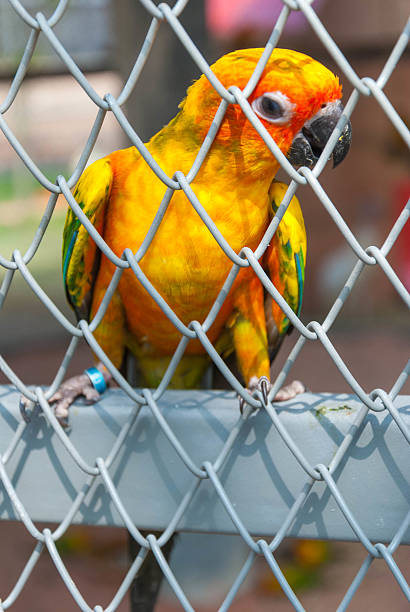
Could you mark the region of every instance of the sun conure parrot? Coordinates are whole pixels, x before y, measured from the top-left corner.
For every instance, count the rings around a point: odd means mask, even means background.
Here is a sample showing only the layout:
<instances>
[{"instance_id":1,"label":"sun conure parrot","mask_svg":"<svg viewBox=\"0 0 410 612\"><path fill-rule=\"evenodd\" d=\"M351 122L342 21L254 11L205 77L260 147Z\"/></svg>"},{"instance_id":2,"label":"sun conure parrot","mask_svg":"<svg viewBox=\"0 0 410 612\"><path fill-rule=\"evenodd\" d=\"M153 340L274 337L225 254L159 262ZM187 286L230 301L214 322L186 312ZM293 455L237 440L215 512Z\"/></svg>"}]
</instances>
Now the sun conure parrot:
<instances>
[{"instance_id":1,"label":"sun conure parrot","mask_svg":"<svg viewBox=\"0 0 410 612\"><path fill-rule=\"evenodd\" d=\"M194 192L222 234L237 253L245 246L256 249L284 194L285 186L273 180L280 165L237 104L230 104L210 150L191 186ZM300 52L275 48L248 102L283 152L295 167L314 165L342 113L341 86L337 77L320 63ZM142 270L157 290L184 323L204 320L233 265L200 219L182 190L176 190L150 247L140 262ZM74 191L74 197L114 252L120 257L126 247L136 252L150 227L166 189L135 148L131 147L113 153L89 166L84 172ZM180 339L181 335L131 272L126 269L102 321L93 335L117 368L121 367L126 349L135 354L142 386L157 386ZM289 328L289 320L265 291L250 267L240 271L208 335L223 357L234 351L243 381L252 388L261 377L269 377L270 361ZM146 147L170 178L178 169L187 175L222 99L203 74L188 90L177 115L149 141ZM97 248L70 208L64 229L63 272L67 296L78 318L92 319L103 297L114 272L114 266ZM293 198L261 263L292 309L299 314L302 301L306 252L306 238L302 214L297 199ZM210 67L225 87L235 84L244 89L263 50L249 49L231 52ZM169 386L191 389L198 385L209 363L209 358L198 340L191 340ZM86 375L65 382L53 399L57 401L57 413L63 417L74 398L82 393L91 400L99 397ZM351 144L351 126L347 123L333 152L334 166L343 160ZM285 399L304 389L297 384L279 392L277 399ZM105 380L110 377L103 368Z\"/></svg>"},{"instance_id":2,"label":"sun conure parrot","mask_svg":"<svg viewBox=\"0 0 410 612\"><path fill-rule=\"evenodd\" d=\"M190 186L221 233L237 253L245 246L256 249L285 193L286 186L274 181L279 164L237 104L230 104L208 155ZM337 77L320 63L303 54L275 48L249 100L251 106L282 151L295 167L314 166L342 113L341 88ZM205 319L233 265L200 219L181 189L174 194L155 236L140 264L142 271L184 324ZM166 189L135 148L131 147L113 153L87 167L75 188L74 197L113 251L120 257L126 247L136 253L152 223ZM131 270L125 270L100 325L94 332L96 340L117 368L121 367L127 350L134 355L138 366L141 386L158 386L181 335L138 281ZM251 268L242 268L207 336L224 358L234 352L243 381L251 389L270 375L270 363L290 325L284 313L266 293ZM179 170L187 175L222 100L204 75L188 88L177 116L148 142L147 149L170 178ZM99 250L73 212L69 209L64 230L63 275L68 298L78 317L90 320L94 316L116 269ZM306 236L302 214L297 198L293 199L260 263L292 309L299 314L302 301L306 255ZM211 67L225 88L235 84L243 89L251 76L263 50L249 49L226 54ZM209 358L198 340L191 340L169 386L191 389L198 385L209 363ZM153 609L163 574L151 555L147 557L132 587L131 597L136 609L147 612ZM99 396L87 374L65 382L55 396L57 415L65 417L71 402L80 394L93 401ZM346 156L350 144L351 128L348 122L333 152L335 166ZM304 386L296 381L278 393L276 399L286 399L303 390ZM99 363L100 374L108 382L108 371ZM171 539L163 552L167 558L173 545ZM131 552L137 554L136 544L132 539Z\"/></svg>"}]
</instances>

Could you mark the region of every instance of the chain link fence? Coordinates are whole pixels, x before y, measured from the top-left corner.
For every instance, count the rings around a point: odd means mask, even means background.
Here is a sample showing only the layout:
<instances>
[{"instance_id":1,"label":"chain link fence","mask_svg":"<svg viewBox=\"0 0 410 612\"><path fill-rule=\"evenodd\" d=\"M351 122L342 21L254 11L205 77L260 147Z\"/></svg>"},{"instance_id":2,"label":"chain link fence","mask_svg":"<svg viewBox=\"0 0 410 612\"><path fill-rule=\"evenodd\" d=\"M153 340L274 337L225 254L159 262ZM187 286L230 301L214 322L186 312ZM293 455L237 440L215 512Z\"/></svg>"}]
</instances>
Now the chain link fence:
<instances>
[{"instance_id":1,"label":"chain link fence","mask_svg":"<svg viewBox=\"0 0 410 612\"><path fill-rule=\"evenodd\" d=\"M410 202L403 202L403 209L381 245L361 246L320 181L321 173L347 121L363 96L372 97L406 144L410 144L410 133L383 90L406 48L410 31L410 22L406 23L377 79L358 76L307 0L283 0L283 8L253 75L243 92L235 85L225 90L179 20L187 1L179 0L173 6L140 0L153 19L130 74L119 95L98 95L53 31L69 8L68 0L60 0L51 16L30 14L19 0L8 2L31 33L7 96L0 106L0 129L21 161L49 195L48 204L27 252L0 253L0 264L4 272L0 298L2 306L17 274L21 276L44 306L72 338L52 383L46 388L27 386L0 355L0 367L11 383L1 389L0 415L2 419L0 476L2 484L1 517L19 519L33 538L34 549L10 594L2 594L0 610L11 608L28 582L42 552L47 550L75 603L72 607L87 611L102 612L104 607L86 602L73 580L56 545L72 522L124 525L141 548L106 611L116 611L150 549L184 610L194 610L161 551L174 532L182 529L240 534L250 553L218 610L230 609L257 556L263 557L295 610L304 610L274 555L289 535L350 539L360 542L368 554L337 609L346 610L375 559L383 559L408 600L410 589L393 556L399 545L410 542L409 486L405 468L409 450L409 397L398 396L408 377L410 362L398 373L392 388L366 392L330 340L329 333L365 266L376 266L408 307L410 295L388 260L389 253L409 218ZM341 118L314 168L293 169L246 102L283 30L291 11L301 11L316 35L354 88ZM289 177L289 190L256 251L244 247L238 255L220 233L190 186L208 152L228 105L237 103ZM221 96L221 104L190 171L168 177L150 154L122 110L143 69L160 27L171 27L191 58ZM323 321L302 322L281 297L258 263L299 186L308 184L358 259ZM167 188L151 228L136 255L127 249L121 258L114 255L70 193L86 166L107 113L112 113L128 138ZM43 37L96 106L96 118L74 172L68 177L47 178L7 124L7 113L18 95L39 39ZM182 190L232 265L230 275L205 321L184 325L145 276L138 264L154 237L174 191ZM292 323L298 338L274 382L267 403L260 393L251 396L211 345L207 333L240 269L249 265ZM102 351L93 335L124 270L130 269L181 334L181 340L160 385L155 389L134 389ZM29 271L60 195L66 202L116 269L99 311L91 322L72 323L55 305ZM84 339L110 372L121 389L109 391L97 406L72 410L70 433L61 427L48 402L63 380L80 341ZM281 406L270 401L284 382L307 342L319 342L350 386L354 395L306 394ZM234 392L201 391L167 391L167 386L190 340L197 338ZM36 404L27 422L21 418L18 407L20 393ZM377 483L372 500L359 497L360 489L369 485L369 473ZM57 521L57 528L40 530L33 521ZM161 537L141 535L144 528L161 530ZM243 414L239 414L237 396L248 402ZM364 445L374 452L361 454Z\"/></svg>"}]
</instances>

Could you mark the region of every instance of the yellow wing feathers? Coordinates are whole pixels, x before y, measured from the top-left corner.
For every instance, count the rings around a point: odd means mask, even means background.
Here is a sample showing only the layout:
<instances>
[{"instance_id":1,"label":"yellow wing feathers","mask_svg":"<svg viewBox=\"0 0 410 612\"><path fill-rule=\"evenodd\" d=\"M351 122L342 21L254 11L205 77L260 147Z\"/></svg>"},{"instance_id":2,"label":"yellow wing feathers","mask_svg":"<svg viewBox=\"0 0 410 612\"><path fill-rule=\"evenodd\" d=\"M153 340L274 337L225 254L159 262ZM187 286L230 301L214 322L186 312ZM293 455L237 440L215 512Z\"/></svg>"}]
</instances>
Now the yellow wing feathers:
<instances>
[{"instance_id":1,"label":"yellow wing feathers","mask_svg":"<svg viewBox=\"0 0 410 612\"><path fill-rule=\"evenodd\" d=\"M63 277L69 302L80 316L86 318L88 317L91 300L91 294L98 266L100 254L93 240L85 228L69 208L66 219L63 236ZM105 158L94 163L85 170L74 191L74 197L86 215L100 234L103 234L106 209L109 200L112 181L112 169L109 160Z\"/></svg>"}]
</instances>

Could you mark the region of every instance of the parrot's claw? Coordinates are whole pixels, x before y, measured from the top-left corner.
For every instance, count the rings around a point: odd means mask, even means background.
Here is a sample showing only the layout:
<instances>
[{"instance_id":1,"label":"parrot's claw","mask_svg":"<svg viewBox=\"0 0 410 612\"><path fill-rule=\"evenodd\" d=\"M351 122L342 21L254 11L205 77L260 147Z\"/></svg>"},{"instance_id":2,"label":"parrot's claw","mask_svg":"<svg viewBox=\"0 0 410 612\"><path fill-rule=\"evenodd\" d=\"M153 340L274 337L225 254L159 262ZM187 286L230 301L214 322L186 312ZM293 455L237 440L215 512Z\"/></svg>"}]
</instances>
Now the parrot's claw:
<instances>
[{"instance_id":1,"label":"parrot's claw","mask_svg":"<svg viewBox=\"0 0 410 612\"><path fill-rule=\"evenodd\" d=\"M271 384L269 380L266 376L261 376L258 382L258 387L261 387L260 388L264 402L265 405L268 401L268 394L271 387Z\"/></svg>"},{"instance_id":2,"label":"parrot's claw","mask_svg":"<svg viewBox=\"0 0 410 612\"><path fill-rule=\"evenodd\" d=\"M262 395L264 403L266 404L268 400L268 395L271 388L271 384L269 380L266 376L261 376L259 379L257 376L253 376L250 380L247 387L248 392L252 395L257 391L260 391ZM244 409L246 402L242 397L239 399L240 413L243 414Z\"/></svg>"},{"instance_id":3,"label":"parrot's claw","mask_svg":"<svg viewBox=\"0 0 410 612\"><path fill-rule=\"evenodd\" d=\"M101 394L93 385L89 375L86 372L68 379L63 383L49 400L49 405L54 404L54 413L59 422L62 427L67 428L68 424L69 408L79 396L85 397L85 404L93 404L99 400ZM20 400L20 410L22 417L27 423L31 421L31 416L37 404L22 396ZM112 377L102 363L98 363L98 374L104 378L105 383L101 391L102 393L105 386L112 384ZM95 371L97 369L91 368Z\"/></svg>"},{"instance_id":4,"label":"parrot's claw","mask_svg":"<svg viewBox=\"0 0 410 612\"><path fill-rule=\"evenodd\" d=\"M289 400L306 391L305 385L300 380L294 380L289 384L281 388L277 393L273 399L273 401L284 401ZM250 394L254 394L258 389L261 392L265 406L268 402L268 396L272 386L272 384L266 376L262 376L258 378L254 375L250 380L247 389ZM243 413L246 402L242 397L239 399L240 413L243 414Z\"/></svg>"},{"instance_id":5,"label":"parrot's claw","mask_svg":"<svg viewBox=\"0 0 410 612\"><path fill-rule=\"evenodd\" d=\"M54 395L49 399L49 403L54 405L55 416L64 427L68 423L69 408L78 397L85 397L85 404L92 404L98 401L100 397L100 393L94 388L88 375L86 374L81 374L68 379L62 384Z\"/></svg>"},{"instance_id":6,"label":"parrot's claw","mask_svg":"<svg viewBox=\"0 0 410 612\"><path fill-rule=\"evenodd\" d=\"M23 419L27 424L31 422L32 415L37 405L36 403L29 399L24 396L20 397L19 407L21 415Z\"/></svg>"}]
</instances>

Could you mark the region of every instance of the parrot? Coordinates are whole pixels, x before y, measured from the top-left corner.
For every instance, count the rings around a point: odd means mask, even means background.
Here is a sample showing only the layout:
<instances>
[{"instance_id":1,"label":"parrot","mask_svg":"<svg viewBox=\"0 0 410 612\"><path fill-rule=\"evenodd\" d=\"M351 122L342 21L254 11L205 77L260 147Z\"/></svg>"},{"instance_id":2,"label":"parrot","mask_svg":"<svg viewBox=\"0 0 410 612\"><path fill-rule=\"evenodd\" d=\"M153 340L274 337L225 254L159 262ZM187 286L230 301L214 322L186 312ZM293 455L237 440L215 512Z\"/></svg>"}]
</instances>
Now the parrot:
<instances>
[{"instance_id":1,"label":"parrot","mask_svg":"<svg viewBox=\"0 0 410 612\"><path fill-rule=\"evenodd\" d=\"M237 253L245 246L256 249L283 198L287 186L274 180L280 165L237 104L230 104L209 152L190 186L221 233ZM275 48L248 102L294 168L314 166L343 111L339 78L317 61L300 52ZM154 238L139 264L144 274L184 324L205 319L230 271L232 263L216 242L182 190L176 190ZM126 247L135 252L144 240L167 188L133 146L112 153L87 167L74 189L74 197L111 249L120 257ZM217 317L207 336L224 359L233 353L242 379L251 390L262 379L269 380L271 361L291 326L283 311L266 292L252 268L241 269ZM158 385L182 336L129 269L124 271L104 316L94 333L96 340L115 366L120 370L127 352L134 354L142 386L154 387ZM171 178L177 170L188 174L222 99L203 74L189 88L176 116L146 144L148 151ZM116 268L100 250L73 212L69 208L63 234L63 278L68 300L79 319L91 320L97 311ZM300 314L304 285L306 254L306 233L299 201L294 197L260 263L294 312ZM210 67L225 88L235 83L243 90L264 50L258 48L229 52ZM199 340L191 340L168 386L187 389L197 387L209 365L209 358ZM82 375L64 382L53 398L60 416L66 414L70 403L80 394L92 401L99 397L88 376ZM348 120L333 151L334 166L339 164L347 154L351 140L351 126ZM299 384L280 390L276 399L286 399L301 390ZM110 382L110 373L99 363L105 380Z\"/></svg>"},{"instance_id":2,"label":"parrot","mask_svg":"<svg viewBox=\"0 0 410 612\"><path fill-rule=\"evenodd\" d=\"M230 103L210 149L190 186L221 234L237 254L246 246L255 251L286 193L287 185L274 180L280 165L238 104ZM313 168L343 112L341 85L337 76L316 60L298 51L275 48L248 100L251 107L282 152L296 169L302 166ZM232 267L232 262L224 253L196 212L181 188L175 191L154 237L139 264L143 273L184 324L205 320ZM74 189L74 198L114 253L120 258L126 248L136 252L146 236L167 188L148 165L135 146L113 152L88 166ZM239 272L214 322L206 334L222 358L235 357L240 376L251 392L258 388L267 393L271 363L291 325L286 315L266 291L251 267L243 267ZM158 387L182 336L129 269L125 269L102 320L94 332L95 339L114 365L120 370L128 353L134 357L141 386ZM146 143L147 150L170 178L179 170L187 175L206 136L222 99L207 78L203 75L190 85L175 117ZM63 236L63 280L68 300L78 319L92 320L99 307L115 271L115 266L98 248L73 211L68 209ZM260 263L293 312L300 314L304 289L306 256L306 231L299 201L294 195ZM236 84L242 91L254 71L263 48L235 50L223 56L210 67L225 89ZM170 387L188 389L198 388L211 359L198 339L191 339L170 383ZM56 402L56 415L66 417L70 403L81 394L91 402L99 398L90 376L84 374L65 381L51 400ZM146 559L141 570L146 584L145 591L136 595L142 610L152 610L161 579L160 569L155 576ZM347 121L332 153L335 167L345 158L351 144L351 124ZM305 390L302 383L295 381L278 392L276 400L287 399ZM109 385L112 380L108 371L100 362L96 367Z\"/></svg>"}]
</instances>

